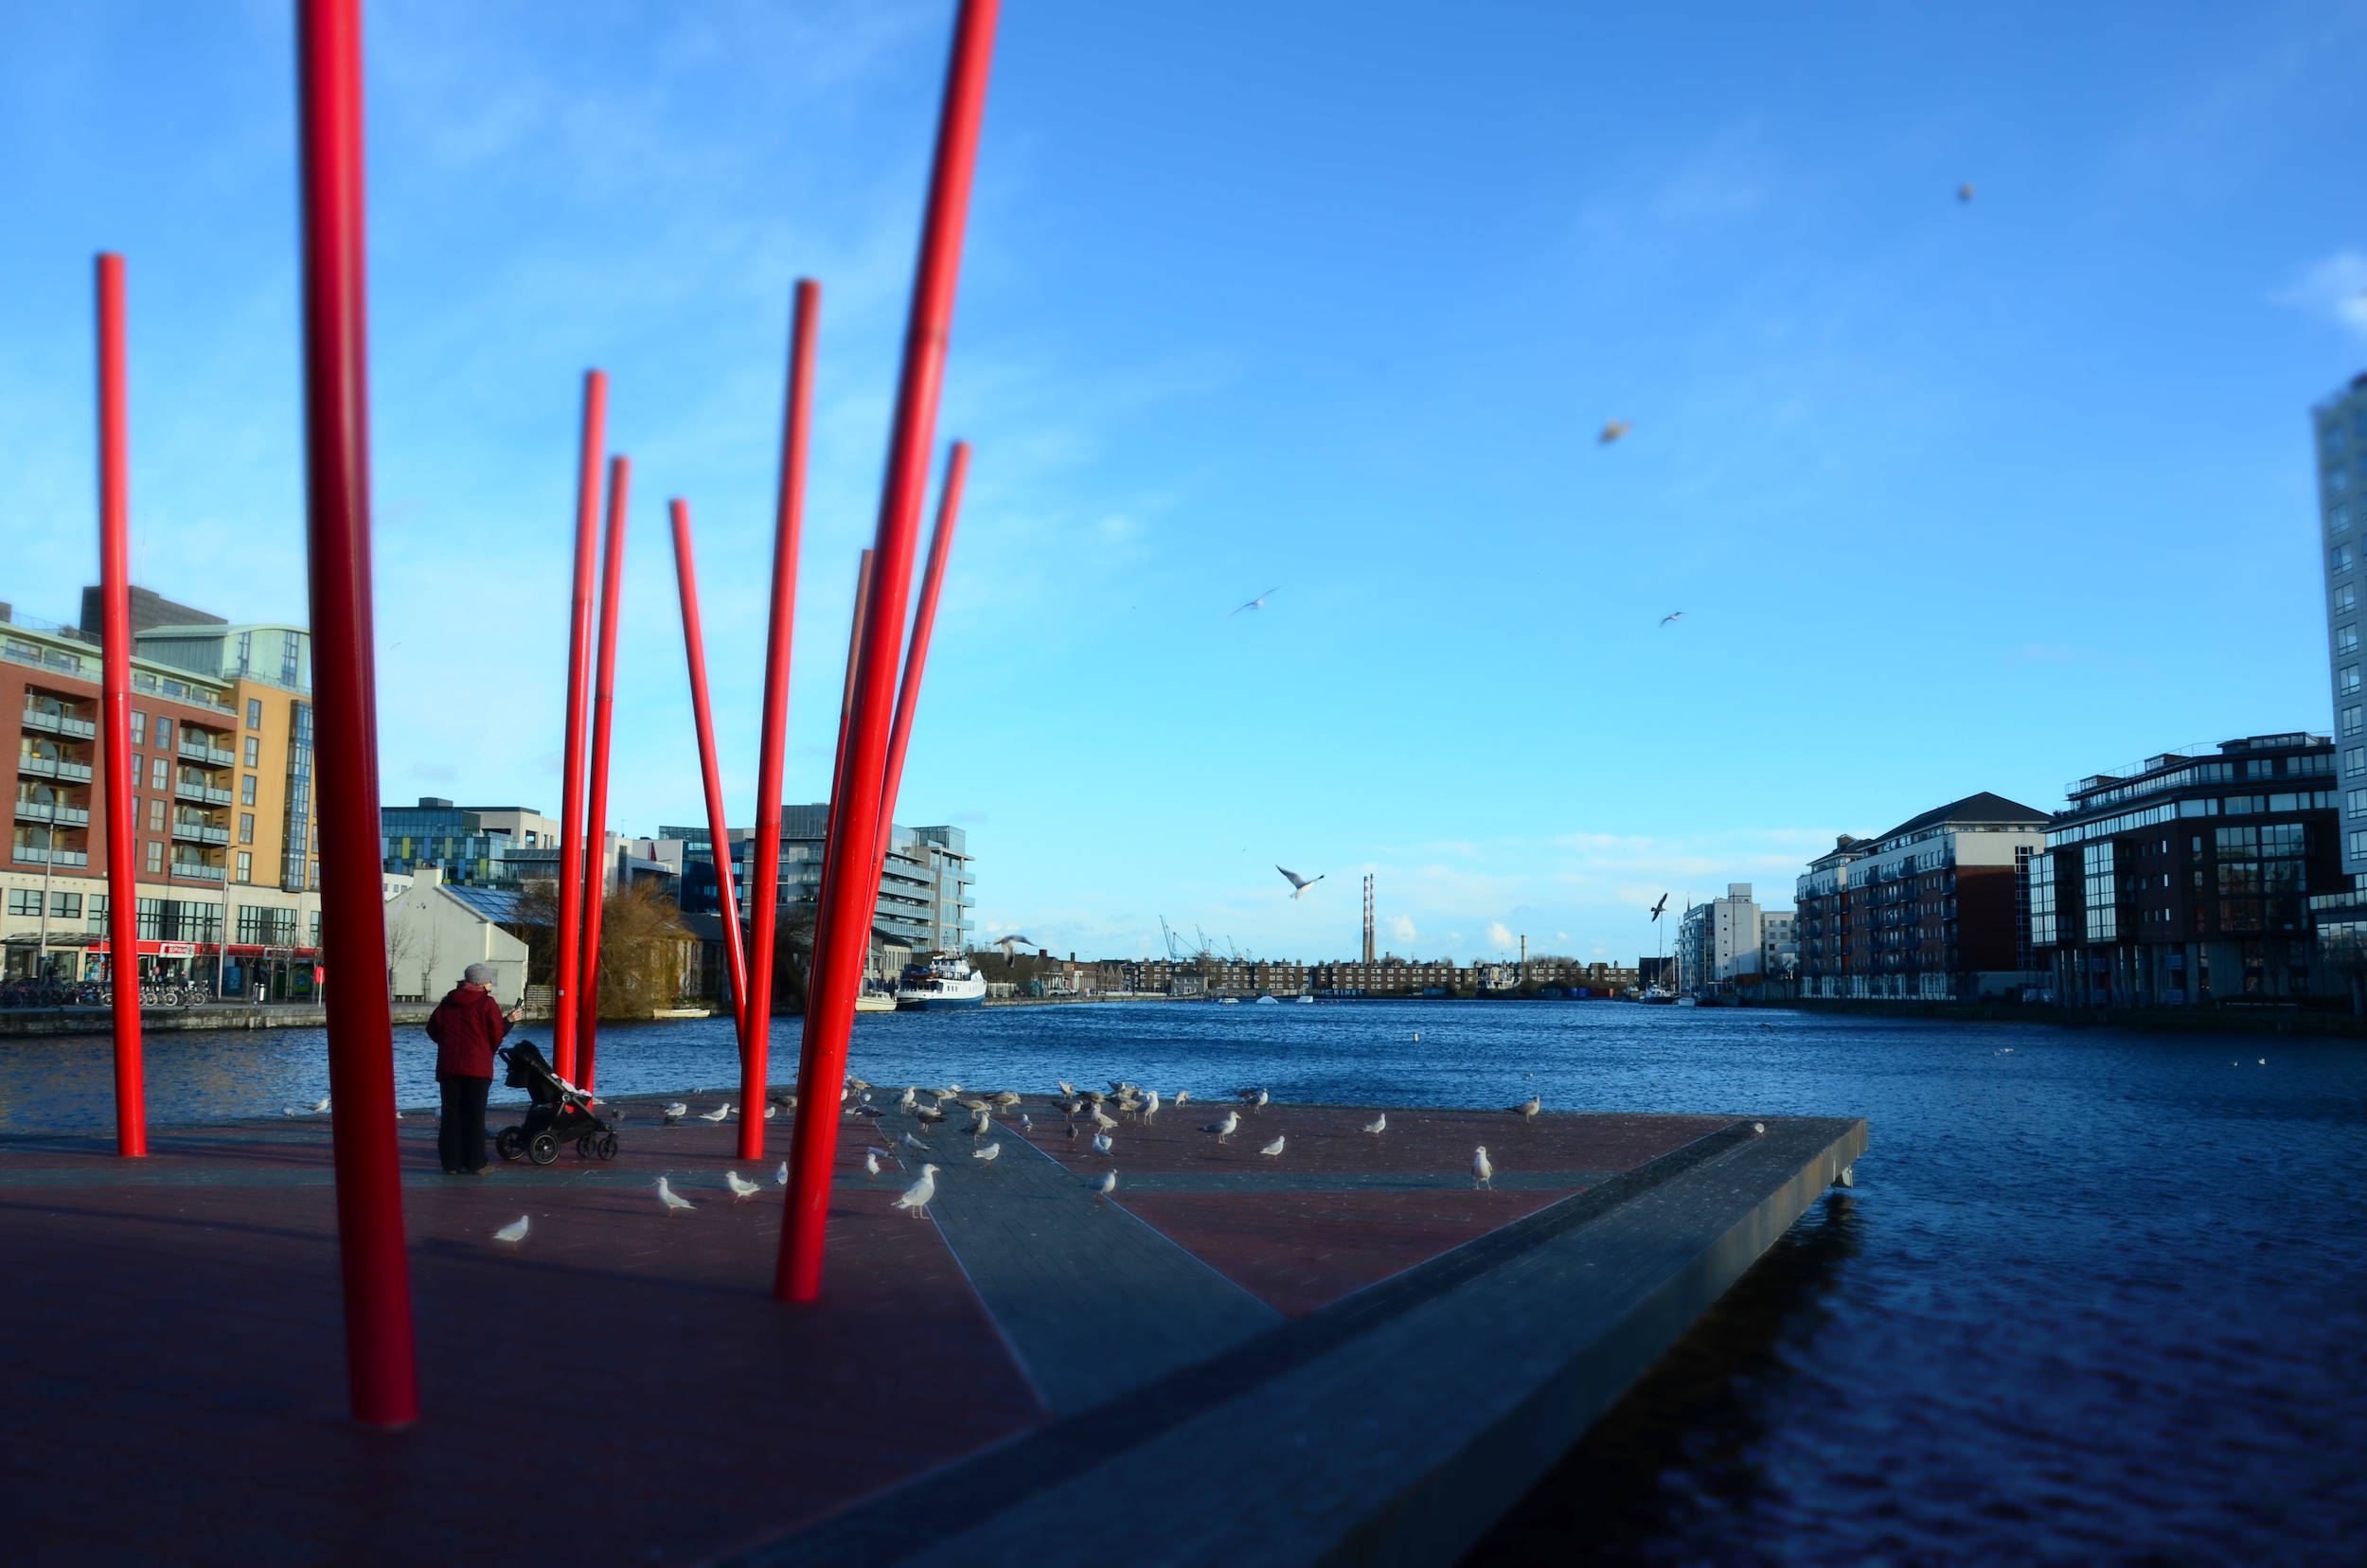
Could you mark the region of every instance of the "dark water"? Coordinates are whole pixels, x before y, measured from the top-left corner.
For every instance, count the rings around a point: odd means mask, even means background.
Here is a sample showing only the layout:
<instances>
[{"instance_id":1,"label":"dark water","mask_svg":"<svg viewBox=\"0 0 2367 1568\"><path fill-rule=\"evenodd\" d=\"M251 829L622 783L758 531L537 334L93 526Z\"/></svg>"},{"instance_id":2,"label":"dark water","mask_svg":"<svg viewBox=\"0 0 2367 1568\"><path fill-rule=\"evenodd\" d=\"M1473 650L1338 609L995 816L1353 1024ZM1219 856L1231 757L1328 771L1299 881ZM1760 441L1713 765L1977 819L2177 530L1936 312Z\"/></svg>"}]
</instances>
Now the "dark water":
<instances>
[{"instance_id":1,"label":"dark water","mask_svg":"<svg viewBox=\"0 0 2367 1568\"><path fill-rule=\"evenodd\" d=\"M1260 1082L1283 1098L1502 1106L1536 1090L1552 1105L1592 1109L1867 1115L1874 1136L1855 1191L1824 1199L1473 1556L1480 1563L2357 1563L2367 1559L2367 1048L2263 1037L2187 1038L2017 1025L1960 1025L1596 1004L1109 1005L859 1019L853 1068L874 1080L1024 1088L1118 1077L1204 1096ZM152 1116L159 1122L276 1111L327 1093L319 1033L155 1036L149 1048ZM104 1041L0 1042L0 1131L106 1124L111 1116ZM615 1094L727 1084L737 1077L727 1025L711 1022L616 1028L603 1034L602 1085ZM411 1029L398 1041L403 1104L430 1099L427 1042ZM795 1024L775 1029L775 1062L792 1059Z\"/></svg>"}]
</instances>

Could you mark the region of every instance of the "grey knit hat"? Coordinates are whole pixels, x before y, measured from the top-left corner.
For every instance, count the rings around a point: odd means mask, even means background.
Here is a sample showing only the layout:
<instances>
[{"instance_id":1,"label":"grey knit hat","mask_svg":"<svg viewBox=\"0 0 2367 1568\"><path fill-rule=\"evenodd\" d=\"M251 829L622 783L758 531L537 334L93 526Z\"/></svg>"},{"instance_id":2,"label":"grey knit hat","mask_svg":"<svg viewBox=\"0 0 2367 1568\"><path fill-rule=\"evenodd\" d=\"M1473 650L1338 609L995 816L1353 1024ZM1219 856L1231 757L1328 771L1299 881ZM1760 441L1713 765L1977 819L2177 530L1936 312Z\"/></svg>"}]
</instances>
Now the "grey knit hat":
<instances>
[{"instance_id":1,"label":"grey knit hat","mask_svg":"<svg viewBox=\"0 0 2367 1568\"><path fill-rule=\"evenodd\" d=\"M496 976L492 967L484 963L472 963L466 967L463 977L464 983L489 987L494 983Z\"/></svg>"}]
</instances>

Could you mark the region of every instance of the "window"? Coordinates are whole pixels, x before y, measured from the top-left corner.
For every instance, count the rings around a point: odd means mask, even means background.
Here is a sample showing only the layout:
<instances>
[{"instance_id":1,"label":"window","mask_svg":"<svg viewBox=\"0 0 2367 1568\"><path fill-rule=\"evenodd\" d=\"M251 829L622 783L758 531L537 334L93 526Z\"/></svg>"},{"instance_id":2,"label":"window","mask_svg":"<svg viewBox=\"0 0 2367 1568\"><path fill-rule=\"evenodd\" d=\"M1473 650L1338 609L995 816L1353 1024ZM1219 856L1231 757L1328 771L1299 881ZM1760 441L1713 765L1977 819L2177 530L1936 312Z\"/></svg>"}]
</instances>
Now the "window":
<instances>
[{"instance_id":1,"label":"window","mask_svg":"<svg viewBox=\"0 0 2367 1568\"><path fill-rule=\"evenodd\" d=\"M135 745L145 744L146 714L139 710L133 710L130 717L130 731L132 743Z\"/></svg>"},{"instance_id":2,"label":"window","mask_svg":"<svg viewBox=\"0 0 2367 1568\"><path fill-rule=\"evenodd\" d=\"M2115 842L2109 840L2082 846L2086 936L2091 943L2116 941L2119 935L2116 886Z\"/></svg>"},{"instance_id":3,"label":"window","mask_svg":"<svg viewBox=\"0 0 2367 1568\"><path fill-rule=\"evenodd\" d=\"M2351 547L2345 544L2336 546L2330 555L2330 570L2334 573L2338 574L2348 571L2353 563Z\"/></svg>"},{"instance_id":4,"label":"window","mask_svg":"<svg viewBox=\"0 0 2367 1568\"><path fill-rule=\"evenodd\" d=\"M257 780L254 775L242 775L240 789L240 804L253 807L257 802Z\"/></svg>"},{"instance_id":5,"label":"window","mask_svg":"<svg viewBox=\"0 0 2367 1568\"><path fill-rule=\"evenodd\" d=\"M160 715L155 718L153 725L154 747L159 750L169 750L172 742L172 721L168 717Z\"/></svg>"},{"instance_id":6,"label":"window","mask_svg":"<svg viewBox=\"0 0 2367 1568\"><path fill-rule=\"evenodd\" d=\"M2336 466L2329 473L2330 488L2338 494L2343 492L2348 488L2349 476L2347 469Z\"/></svg>"},{"instance_id":7,"label":"window","mask_svg":"<svg viewBox=\"0 0 2367 1568\"><path fill-rule=\"evenodd\" d=\"M260 699L248 699L246 705L246 726L250 729L259 729L262 723L263 704Z\"/></svg>"},{"instance_id":8,"label":"window","mask_svg":"<svg viewBox=\"0 0 2367 1568\"><path fill-rule=\"evenodd\" d=\"M239 851L236 856L236 880L241 883L248 883L252 882L253 854L248 851Z\"/></svg>"},{"instance_id":9,"label":"window","mask_svg":"<svg viewBox=\"0 0 2367 1568\"><path fill-rule=\"evenodd\" d=\"M149 820L148 824L150 831L161 833L165 830L168 803L164 798L151 797L149 802Z\"/></svg>"},{"instance_id":10,"label":"window","mask_svg":"<svg viewBox=\"0 0 2367 1568\"><path fill-rule=\"evenodd\" d=\"M2336 614L2343 614L2355 608L2357 601L2357 591L2355 585L2346 584L2334 589L2331 599L2332 610Z\"/></svg>"},{"instance_id":11,"label":"window","mask_svg":"<svg viewBox=\"0 0 2367 1568\"><path fill-rule=\"evenodd\" d=\"M2354 860L2367 859L2367 831L2354 831L2348 834L2348 857Z\"/></svg>"},{"instance_id":12,"label":"window","mask_svg":"<svg viewBox=\"0 0 2367 1568\"><path fill-rule=\"evenodd\" d=\"M41 913L41 896L39 888L10 888L9 895L8 913L12 916L36 917Z\"/></svg>"},{"instance_id":13,"label":"window","mask_svg":"<svg viewBox=\"0 0 2367 1568\"><path fill-rule=\"evenodd\" d=\"M250 812L242 812L240 817L239 829L239 842L242 844L254 844L255 815ZM2367 796L2367 791L2355 792Z\"/></svg>"},{"instance_id":14,"label":"window","mask_svg":"<svg viewBox=\"0 0 2367 1568\"><path fill-rule=\"evenodd\" d=\"M2340 709L2340 736L2345 739L2357 737L2362 733L2362 709L2358 706L2351 706Z\"/></svg>"},{"instance_id":15,"label":"window","mask_svg":"<svg viewBox=\"0 0 2367 1568\"><path fill-rule=\"evenodd\" d=\"M2357 625L2353 624L2337 628L2334 640L2335 651L2338 656L2355 655L2358 651L2359 644ZM256 743L249 740L250 748Z\"/></svg>"},{"instance_id":16,"label":"window","mask_svg":"<svg viewBox=\"0 0 2367 1568\"><path fill-rule=\"evenodd\" d=\"M252 768L259 767L259 738L249 737L245 739L244 751L244 766ZM2355 628L2345 629L2353 632L2352 648L2356 650L2357 642Z\"/></svg>"},{"instance_id":17,"label":"window","mask_svg":"<svg viewBox=\"0 0 2367 1568\"><path fill-rule=\"evenodd\" d=\"M170 763L168 757L160 756L151 758L151 789L167 790L170 785Z\"/></svg>"},{"instance_id":18,"label":"window","mask_svg":"<svg viewBox=\"0 0 2367 1568\"><path fill-rule=\"evenodd\" d=\"M2346 814L2353 817L2360 817L2367 816L2367 789L2354 789L2346 793Z\"/></svg>"},{"instance_id":19,"label":"window","mask_svg":"<svg viewBox=\"0 0 2367 1568\"><path fill-rule=\"evenodd\" d=\"M161 841L151 840L146 843L145 868L149 873L161 873L163 869L164 846Z\"/></svg>"},{"instance_id":20,"label":"window","mask_svg":"<svg viewBox=\"0 0 2367 1568\"><path fill-rule=\"evenodd\" d=\"M2359 668L2356 666L2349 666L2340 669L2338 678L2339 693L2343 696L2357 695L2360 688Z\"/></svg>"},{"instance_id":21,"label":"window","mask_svg":"<svg viewBox=\"0 0 2367 1568\"><path fill-rule=\"evenodd\" d=\"M252 665L254 635L253 631L245 631L239 633L237 658L237 668L241 673L250 671Z\"/></svg>"},{"instance_id":22,"label":"window","mask_svg":"<svg viewBox=\"0 0 2367 1568\"><path fill-rule=\"evenodd\" d=\"M281 636L282 663L282 680L289 685L296 685L298 674L298 649L295 635L290 633L282 632Z\"/></svg>"},{"instance_id":23,"label":"window","mask_svg":"<svg viewBox=\"0 0 2367 1568\"><path fill-rule=\"evenodd\" d=\"M82 912L83 894L59 891L52 891L50 912L52 916L67 918L80 918Z\"/></svg>"},{"instance_id":24,"label":"window","mask_svg":"<svg viewBox=\"0 0 2367 1568\"><path fill-rule=\"evenodd\" d=\"M2329 510L2327 523L2329 533L2339 534L2347 530L2350 523L2349 508L2345 505L2338 504Z\"/></svg>"}]
</instances>

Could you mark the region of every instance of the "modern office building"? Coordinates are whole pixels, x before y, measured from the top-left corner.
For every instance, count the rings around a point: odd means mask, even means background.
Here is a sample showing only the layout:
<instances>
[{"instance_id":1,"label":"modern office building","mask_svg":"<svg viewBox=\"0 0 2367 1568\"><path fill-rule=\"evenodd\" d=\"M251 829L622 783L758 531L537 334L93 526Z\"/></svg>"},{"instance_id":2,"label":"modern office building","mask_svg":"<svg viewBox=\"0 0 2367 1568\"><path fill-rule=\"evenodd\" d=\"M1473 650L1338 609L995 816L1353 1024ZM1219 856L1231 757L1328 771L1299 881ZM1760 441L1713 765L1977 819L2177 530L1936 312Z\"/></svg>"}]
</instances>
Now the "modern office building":
<instances>
[{"instance_id":1,"label":"modern office building","mask_svg":"<svg viewBox=\"0 0 2367 1568\"><path fill-rule=\"evenodd\" d=\"M2133 766L2082 778L2066 790L2072 805L2052 819L2029 882L2030 940L2056 999L2067 1004L2131 1007L2205 1005L2228 999L2298 998L2322 992L2312 963L2310 905L2313 890L2345 891L2334 739L2297 732L2226 740L2214 749L2160 754Z\"/></svg>"},{"instance_id":2,"label":"modern office building","mask_svg":"<svg viewBox=\"0 0 2367 1568\"><path fill-rule=\"evenodd\" d=\"M382 869L388 874L409 874L425 867L437 868L443 887L519 887L537 881L555 881L558 875L561 824L530 809L516 806L462 808L442 797L418 797L414 807L382 807ZM611 886L614 885L626 840L613 831L605 837Z\"/></svg>"},{"instance_id":3,"label":"modern office building","mask_svg":"<svg viewBox=\"0 0 2367 1568\"><path fill-rule=\"evenodd\" d=\"M1685 989L1706 989L1762 973L1762 911L1755 902L1753 883L1729 883L1728 896L1688 908L1681 918L1677 942L1679 966Z\"/></svg>"},{"instance_id":4,"label":"modern office building","mask_svg":"<svg viewBox=\"0 0 2367 1568\"><path fill-rule=\"evenodd\" d=\"M1873 840L1844 837L1808 867L1797 883L1796 929L1801 948L1802 996L1827 998L1955 1000L2019 995L2045 982L2031 953L2028 911L2033 858L2043 854L2048 817L2038 811L1986 792L1918 814Z\"/></svg>"},{"instance_id":5,"label":"modern office building","mask_svg":"<svg viewBox=\"0 0 2367 1568\"><path fill-rule=\"evenodd\" d=\"M2367 571L2360 562L2367 531L2367 372L2311 409L2319 474L2319 488L2334 736L2340 746L2342 781L2346 789L2367 788L2367 694L2362 693L2362 670L2367 668L2360 643L2360 587ZM2340 869L2348 877L2367 873L2367 820L2360 821L2339 846Z\"/></svg>"},{"instance_id":6,"label":"modern office building","mask_svg":"<svg viewBox=\"0 0 2367 1568\"><path fill-rule=\"evenodd\" d=\"M131 730L134 817L112 837L135 858L142 970L218 979L239 994L311 995L319 925L317 839L313 817L309 635L298 627L236 626L135 589ZM4 870L6 973L80 979L101 971L108 951L106 874L111 837L104 809L98 633L11 615L0 634L0 710L16 714L19 741L5 764L12 810L11 846ZM230 648L231 657L206 659L200 650L211 640ZM242 639L252 654L242 666L236 655Z\"/></svg>"},{"instance_id":7,"label":"modern office building","mask_svg":"<svg viewBox=\"0 0 2367 1568\"><path fill-rule=\"evenodd\" d=\"M967 951L973 933L974 858L967 851L965 829L946 825L912 828L894 824L873 920L877 937L902 942L916 953ZM784 918L818 903L830 812L827 803L784 806L774 900ZM709 831L703 827L661 826L658 841L682 843L680 904L689 914L718 914L720 906ZM749 829L727 829L738 909L745 920Z\"/></svg>"}]
</instances>

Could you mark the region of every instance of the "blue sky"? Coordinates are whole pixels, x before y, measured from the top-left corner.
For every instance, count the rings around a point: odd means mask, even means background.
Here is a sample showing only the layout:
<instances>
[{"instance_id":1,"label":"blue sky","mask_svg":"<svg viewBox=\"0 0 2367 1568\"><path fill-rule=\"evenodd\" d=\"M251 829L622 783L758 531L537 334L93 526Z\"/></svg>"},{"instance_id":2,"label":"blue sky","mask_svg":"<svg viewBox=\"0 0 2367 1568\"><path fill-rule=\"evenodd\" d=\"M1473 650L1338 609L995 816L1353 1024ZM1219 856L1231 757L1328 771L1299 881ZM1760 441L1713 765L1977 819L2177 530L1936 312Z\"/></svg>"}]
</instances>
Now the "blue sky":
<instances>
[{"instance_id":1,"label":"blue sky","mask_svg":"<svg viewBox=\"0 0 2367 1568\"><path fill-rule=\"evenodd\" d=\"M1526 933L1533 950L1633 958L1651 900L1748 880L1780 895L1815 849L1983 788L2051 808L2066 779L2179 743L2328 722L2305 409L2367 365L2367 5L2062 8L1088 5L1010 0L999 49L941 431L978 451L899 819L963 822L980 859L980 923L1088 953L1149 952L1162 916L1259 952L1318 959L1353 951L1360 874L1378 873L1384 947L1468 959ZM854 557L871 528L949 5L373 5L368 42L383 795L556 806L577 378L596 363L614 376L612 439L636 461L614 826L702 821L662 506L693 502L734 818L752 809L763 591L790 282L825 283L814 480L796 648L789 799L825 793ZM290 42L286 5L0 7L0 599L65 621L94 571L88 257L122 249L131 271L135 577L238 620L303 616ZM1329 879L1292 902L1274 864Z\"/></svg>"}]
</instances>

